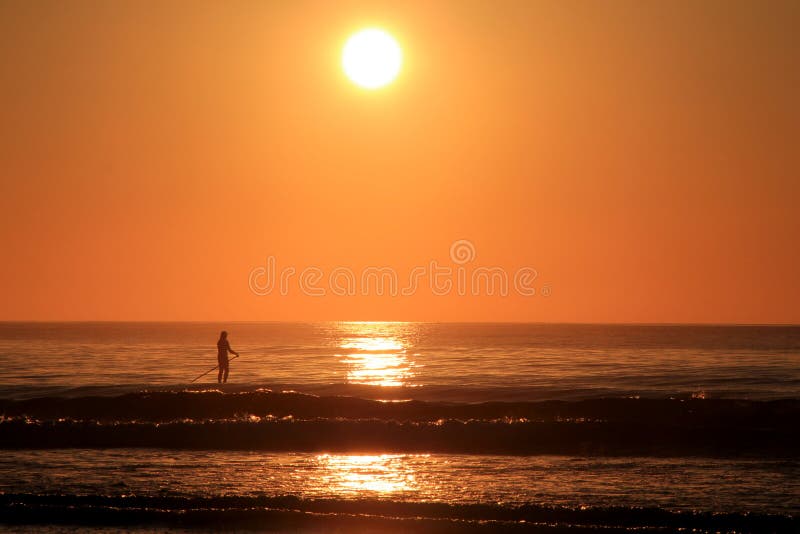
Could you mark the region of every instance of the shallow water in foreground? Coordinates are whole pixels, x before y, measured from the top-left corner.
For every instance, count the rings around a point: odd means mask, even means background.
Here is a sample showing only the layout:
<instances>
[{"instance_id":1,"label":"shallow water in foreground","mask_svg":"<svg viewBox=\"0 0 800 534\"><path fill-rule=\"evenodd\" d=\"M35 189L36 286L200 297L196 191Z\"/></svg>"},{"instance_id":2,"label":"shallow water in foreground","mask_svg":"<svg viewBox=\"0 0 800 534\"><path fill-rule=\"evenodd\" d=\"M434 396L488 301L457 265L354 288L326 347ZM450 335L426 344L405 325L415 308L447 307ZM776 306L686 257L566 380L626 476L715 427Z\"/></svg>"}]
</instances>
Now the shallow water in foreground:
<instances>
[{"instance_id":1,"label":"shallow water in foreground","mask_svg":"<svg viewBox=\"0 0 800 534\"><path fill-rule=\"evenodd\" d=\"M409 454L358 455L227 451L169 451L154 449L5 451L0 459L0 492L14 493L155 497L270 497L291 495L304 499L376 499L406 502L439 502L453 504L486 503L508 505L540 504L569 507L654 507L681 511L800 513L800 460L725 460L694 458L588 458L584 457Z\"/></svg>"}]
</instances>

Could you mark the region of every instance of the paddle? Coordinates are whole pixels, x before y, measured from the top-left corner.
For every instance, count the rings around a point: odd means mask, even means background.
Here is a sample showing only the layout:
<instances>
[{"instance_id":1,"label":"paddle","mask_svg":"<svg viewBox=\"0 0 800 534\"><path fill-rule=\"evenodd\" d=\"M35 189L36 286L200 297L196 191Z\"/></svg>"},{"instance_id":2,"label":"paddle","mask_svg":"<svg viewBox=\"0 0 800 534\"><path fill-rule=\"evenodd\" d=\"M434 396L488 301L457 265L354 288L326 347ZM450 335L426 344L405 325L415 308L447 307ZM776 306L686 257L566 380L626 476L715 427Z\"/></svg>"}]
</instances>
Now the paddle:
<instances>
[{"instance_id":1,"label":"paddle","mask_svg":"<svg viewBox=\"0 0 800 534\"><path fill-rule=\"evenodd\" d=\"M219 365L216 366L200 375L191 381L190 383L194 383L195 382L199 379L217 369L218 369ZM229 362L239 357L238 353L237 355L230 359Z\"/></svg>"}]
</instances>

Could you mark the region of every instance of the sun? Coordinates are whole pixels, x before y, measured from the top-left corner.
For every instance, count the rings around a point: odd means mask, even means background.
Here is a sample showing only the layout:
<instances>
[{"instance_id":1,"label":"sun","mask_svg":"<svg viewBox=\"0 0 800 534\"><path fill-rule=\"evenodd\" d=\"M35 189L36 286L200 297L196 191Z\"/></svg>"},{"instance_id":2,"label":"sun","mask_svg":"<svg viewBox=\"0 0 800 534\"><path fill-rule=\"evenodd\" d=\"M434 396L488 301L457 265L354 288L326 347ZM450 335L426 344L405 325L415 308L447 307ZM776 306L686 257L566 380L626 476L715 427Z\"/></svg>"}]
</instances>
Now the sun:
<instances>
[{"instance_id":1,"label":"sun","mask_svg":"<svg viewBox=\"0 0 800 534\"><path fill-rule=\"evenodd\" d=\"M347 40L342 53L342 66L347 77L354 83L363 88L371 90L377 89L390 83L396 78L400 71L402 63L402 51L398 43L390 34L383 30L375 28L368 28L354 34Z\"/></svg>"}]
</instances>

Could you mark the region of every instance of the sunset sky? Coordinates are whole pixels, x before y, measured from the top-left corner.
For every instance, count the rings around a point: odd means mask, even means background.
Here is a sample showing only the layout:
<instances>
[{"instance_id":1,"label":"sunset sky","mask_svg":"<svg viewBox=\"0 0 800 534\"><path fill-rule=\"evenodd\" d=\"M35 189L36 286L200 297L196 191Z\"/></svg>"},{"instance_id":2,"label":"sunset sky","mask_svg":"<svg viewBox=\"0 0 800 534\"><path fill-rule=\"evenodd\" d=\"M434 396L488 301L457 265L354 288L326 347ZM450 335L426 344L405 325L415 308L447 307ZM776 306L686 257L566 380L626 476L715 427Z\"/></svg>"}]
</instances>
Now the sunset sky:
<instances>
[{"instance_id":1,"label":"sunset sky","mask_svg":"<svg viewBox=\"0 0 800 534\"><path fill-rule=\"evenodd\" d=\"M0 3L0 239L5 256L0 269L0 320L400 320L473 321L800 323L800 146L800 2L660 1L485 1L355 2L53 1L6 0ZM403 282L413 268L435 261L451 266L450 245L461 239L472 242L478 255L466 267L535 268L537 295L434 295L425 283L414 295L307 296L295 286L286 294L255 295L247 284L251 271L273 256L279 268L392 267ZM403 51L402 71L393 83L372 92L353 85L342 72L341 49L349 36L366 27L380 27L395 37Z\"/></svg>"}]
</instances>

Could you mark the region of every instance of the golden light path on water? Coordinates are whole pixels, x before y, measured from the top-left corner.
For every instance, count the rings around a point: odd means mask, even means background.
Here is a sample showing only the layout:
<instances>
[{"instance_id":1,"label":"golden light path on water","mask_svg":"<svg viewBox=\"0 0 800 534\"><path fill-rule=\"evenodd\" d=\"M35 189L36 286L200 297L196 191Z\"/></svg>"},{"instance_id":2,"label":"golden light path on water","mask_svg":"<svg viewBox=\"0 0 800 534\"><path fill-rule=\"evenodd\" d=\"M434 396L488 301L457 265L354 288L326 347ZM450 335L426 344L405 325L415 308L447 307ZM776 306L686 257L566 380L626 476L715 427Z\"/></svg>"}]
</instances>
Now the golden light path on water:
<instances>
[{"instance_id":1,"label":"golden light path on water","mask_svg":"<svg viewBox=\"0 0 800 534\"><path fill-rule=\"evenodd\" d=\"M390 494L415 490L416 483L415 473L405 460L405 455L388 454L372 455L335 455L325 454L317 457L317 461L322 469L319 479L320 485L329 491L342 495L355 495L362 496L369 493L382 494Z\"/></svg>"},{"instance_id":2,"label":"golden light path on water","mask_svg":"<svg viewBox=\"0 0 800 534\"><path fill-rule=\"evenodd\" d=\"M412 386L415 375L415 370L418 366L413 359L411 337L409 329L414 327L406 323L341 323L340 328L343 336L339 345L342 353L336 355L345 366L345 378L347 383L391 387Z\"/></svg>"},{"instance_id":3,"label":"golden light path on water","mask_svg":"<svg viewBox=\"0 0 800 534\"><path fill-rule=\"evenodd\" d=\"M413 345L416 327L409 323L352 322L339 324L340 340L338 347L341 351L336 356L345 368L346 383L388 387L414 386L415 370L418 366L414 360ZM362 496L369 494L384 495L415 491L417 484L415 474L405 455L389 454L357 455L323 454L315 458L321 470L318 483L329 492L341 495Z\"/></svg>"}]
</instances>

